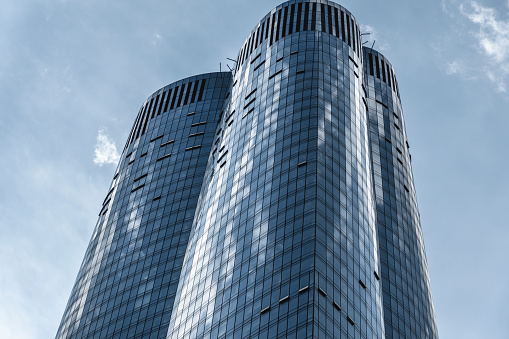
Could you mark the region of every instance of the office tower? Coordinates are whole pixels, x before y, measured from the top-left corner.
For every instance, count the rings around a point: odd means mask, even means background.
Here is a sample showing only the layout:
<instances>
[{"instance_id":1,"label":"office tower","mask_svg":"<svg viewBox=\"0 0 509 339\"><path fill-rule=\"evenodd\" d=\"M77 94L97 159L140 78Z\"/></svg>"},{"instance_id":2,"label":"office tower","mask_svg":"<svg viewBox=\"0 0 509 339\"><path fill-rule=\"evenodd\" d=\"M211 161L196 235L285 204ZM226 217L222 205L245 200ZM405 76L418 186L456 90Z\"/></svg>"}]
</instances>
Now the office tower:
<instances>
[{"instance_id":1,"label":"office tower","mask_svg":"<svg viewBox=\"0 0 509 339\"><path fill-rule=\"evenodd\" d=\"M369 48L364 48L364 74L367 93L368 117L370 127L372 158L376 200L378 237L383 295L385 332L387 338L433 338L438 337L431 294L430 283L412 173L410 156L397 80L391 64L382 54Z\"/></svg>"},{"instance_id":2,"label":"office tower","mask_svg":"<svg viewBox=\"0 0 509 339\"><path fill-rule=\"evenodd\" d=\"M385 57L371 49L363 49L360 28L350 12L338 4L322 0L287 1L271 11L255 26L241 47L232 73L214 73L186 79L155 92L143 105L133 127L68 304L57 338L438 338L401 107L395 72Z\"/></svg>"},{"instance_id":3,"label":"office tower","mask_svg":"<svg viewBox=\"0 0 509 339\"><path fill-rule=\"evenodd\" d=\"M207 161L214 137L214 132L231 79L231 73L211 73L183 79L160 89L150 96L141 107L124 149L109 191L99 213L99 218L79 272L56 337L65 338L160 338L166 335L182 264Z\"/></svg>"}]
</instances>

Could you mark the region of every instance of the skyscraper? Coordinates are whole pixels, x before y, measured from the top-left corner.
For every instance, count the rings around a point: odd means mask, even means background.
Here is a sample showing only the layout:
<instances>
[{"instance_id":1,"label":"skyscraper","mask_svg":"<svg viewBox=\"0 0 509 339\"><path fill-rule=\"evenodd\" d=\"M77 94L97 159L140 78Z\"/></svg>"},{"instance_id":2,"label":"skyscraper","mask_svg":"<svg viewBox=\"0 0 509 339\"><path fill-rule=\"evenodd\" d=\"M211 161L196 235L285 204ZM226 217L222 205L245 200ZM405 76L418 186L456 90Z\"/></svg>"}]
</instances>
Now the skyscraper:
<instances>
[{"instance_id":1,"label":"skyscraper","mask_svg":"<svg viewBox=\"0 0 509 339\"><path fill-rule=\"evenodd\" d=\"M58 332L57 338L270 338L282 337L315 338L438 338L401 105L395 72L386 58L374 50L363 48L359 27L354 17L344 8L331 1L287 1L271 11L255 27L240 49L233 72L206 74L182 80L155 92L142 106L129 137L111 187L99 215L99 219Z\"/></svg>"}]
</instances>

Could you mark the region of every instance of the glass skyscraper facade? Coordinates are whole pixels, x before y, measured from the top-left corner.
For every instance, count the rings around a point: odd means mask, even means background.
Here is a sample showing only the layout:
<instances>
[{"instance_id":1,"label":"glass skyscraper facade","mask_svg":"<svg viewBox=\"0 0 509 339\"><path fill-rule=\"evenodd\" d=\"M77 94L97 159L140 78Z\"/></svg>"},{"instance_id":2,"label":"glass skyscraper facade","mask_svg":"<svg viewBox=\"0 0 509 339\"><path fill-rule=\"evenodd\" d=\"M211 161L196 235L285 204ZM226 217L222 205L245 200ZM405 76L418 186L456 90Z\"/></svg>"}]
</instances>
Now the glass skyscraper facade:
<instances>
[{"instance_id":1,"label":"glass skyscraper facade","mask_svg":"<svg viewBox=\"0 0 509 339\"><path fill-rule=\"evenodd\" d=\"M438 338L425 253L396 75L389 61L375 50L363 48L360 28L350 11L329 0L285 2L266 15L254 28L241 47L232 72L212 73L188 78L162 88L147 99L142 106L130 134L63 317L56 338Z\"/></svg>"}]
</instances>

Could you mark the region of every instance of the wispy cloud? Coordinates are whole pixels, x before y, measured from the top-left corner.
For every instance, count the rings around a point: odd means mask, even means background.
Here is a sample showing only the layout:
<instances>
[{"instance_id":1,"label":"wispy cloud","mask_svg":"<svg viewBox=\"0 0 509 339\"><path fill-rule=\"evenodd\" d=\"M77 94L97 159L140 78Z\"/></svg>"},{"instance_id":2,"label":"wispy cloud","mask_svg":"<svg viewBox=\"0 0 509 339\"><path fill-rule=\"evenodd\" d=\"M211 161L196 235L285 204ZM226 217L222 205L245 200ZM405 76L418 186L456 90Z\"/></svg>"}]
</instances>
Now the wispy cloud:
<instances>
[{"instance_id":1,"label":"wispy cloud","mask_svg":"<svg viewBox=\"0 0 509 339\"><path fill-rule=\"evenodd\" d=\"M93 160L95 164L101 166L105 164L117 164L120 157L118 152L114 141L110 139L108 135L106 130L102 129L98 131L97 140L94 153L96 154Z\"/></svg>"},{"instance_id":2,"label":"wispy cloud","mask_svg":"<svg viewBox=\"0 0 509 339\"><path fill-rule=\"evenodd\" d=\"M489 80L496 84L498 92L507 92L507 83L509 79L509 18L502 19L496 9L484 6L475 1L463 1L459 3L455 0L442 0L442 8L445 13L452 17L453 15L453 8L457 8L457 12L460 18L466 19L470 25L474 25L475 29L469 33L475 40L475 44L478 54L484 58L477 60L478 65L469 65L464 61L456 61L447 63L445 69L446 73L450 75L454 74L463 75L467 70L471 70L475 68L482 70ZM509 0L505 5L509 10Z\"/></svg>"},{"instance_id":3,"label":"wispy cloud","mask_svg":"<svg viewBox=\"0 0 509 339\"><path fill-rule=\"evenodd\" d=\"M383 52L383 51L387 51L390 47L387 42L384 41L379 38L377 30L372 26L370 25L361 25L361 31L363 34L368 33L370 33L365 35L364 36L363 40L369 42L364 46L369 46L370 48L374 41L375 43L376 41L375 46L374 48Z\"/></svg>"}]
</instances>

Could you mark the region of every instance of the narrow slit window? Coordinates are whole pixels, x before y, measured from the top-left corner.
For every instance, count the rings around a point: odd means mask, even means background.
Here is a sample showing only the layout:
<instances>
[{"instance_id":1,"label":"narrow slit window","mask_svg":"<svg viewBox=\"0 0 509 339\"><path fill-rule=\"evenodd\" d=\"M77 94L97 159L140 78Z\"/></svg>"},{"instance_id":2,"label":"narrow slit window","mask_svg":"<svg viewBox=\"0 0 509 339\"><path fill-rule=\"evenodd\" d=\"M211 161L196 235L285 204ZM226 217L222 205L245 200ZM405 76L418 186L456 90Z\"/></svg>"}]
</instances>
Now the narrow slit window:
<instances>
[{"instance_id":1,"label":"narrow slit window","mask_svg":"<svg viewBox=\"0 0 509 339\"><path fill-rule=\"evenodd\" d=\"M335 27L335 33L336 37L340 38L339 31L340 31L338 15L338 9L336 8L334 8Z\"/></svg>"},{"instance_id":2,"label":"narrow slit window","mask_svg":"<svg viewBox=\"0 0 509 339\"><path fill-rule=\"evenodd\" d=\"M326 28L325 15L325 5L323 4L321 4L321 30L322 32L326 32Z\"/></svg>"},{"instance_id":3,"label":"narrow slit window","mask_svg":"<svg viewBox=\"0 0 509 339\"><path fill-rule=\"evenodd\" d=\"M389 65L390 64L386 64L387 72L387 80L388 80L387 82L390 88L391 87L392 89L391 78L391 73Z\"/></svg>"},{"instance_id":4,"label":"narrow slit window","mask_svg":"<svg viewBox=\"0 0 509 339\"><path fill-rule=\"evenodd\" d=\"M179 89L179 86L176 86L174 89L173 95L172 97L172 101L170 106L170 110L174 108L176 99L177 97L177 93Z\"/></svg>"},{"instance_id":5,"label":"narrow slit window","mask_svg":"<svg viewBox=\"0 0 509 339\"><path fill-rule=\"evenodd\" d=\"M275 40L276 41L280 40L279 39L279 33L281 25L281 14L282 10L280 9L278 12L278 17L277 21L276 30L275 35L276 33Z\"/></svg>"},{"instance_id":6,"label":"narrow slit window","mask_svg":"<svg viewBox=\"0 0 509 339\"><path fill-rule=\"evenodd\" d=\"M379 60L381 61L382 74L382 78L384 82L388 82L386 80L385 65L384 61L383 59Z\"/></svg>"},{"instance_id":7,"label":"narrow slit window","mask_svg":"<svg viewBox=\"0 0 509 339\"><path fill-rule=\"evenodd\" d=\"M269 45L271 46L273 42L274 36L275 17L276 13L274 13L273 12L271 21L272 23L270 33L270 43Z\"/></svg>"},{"instance_id":8,"label":"narrow slit window","mask_svg":"<svg viewBox=\"0 0 509 339\"><path fill-rule=\"evenodd\" d=\"M203 79L201 85L198 98L198 101L202 101L203 95L204 90L206 82L206 79Z\"/></svg>"},{"instance_id":9,"label":"narrow slit window","mask_svg":"<svg viewBox=\"0 0 509 339\"><path fill-rule=\"evenodd\" d=\"M307 2L305 3L304 18L304 26L302 30L305 31L309 30L308 29L309 15L309 3Z\"/></svg>"},{"instance_id":10,"label":"narrow slit window","mask_svg":"<svg viewBox=\"0 0 509 339\"><path fill-rule=\"evenodd\" d=\"M287 16L288 18L288 7L289 6L285 7L283 17L282 35L281 36L282 38L286 36Z\"/></svg>"},{"instance_id":11,"label":"narrow slit window","mask_svg":"<svg viewBox=\"0 0 509 339\"><path fill-rule=\"evenodd\" d=\"M184 84L183 86L182 84L181 90L179 94L177 105L177 107L180 107L181 105L182 100L185 89L189 87L189 84Z\"/></svg>"},{"instance_id":12,"label":"narrow slit window","mask_svg":"<svg viewBox=\"0 0 509 339\"><path fill-rule=\"evenodd\" d=\"M260 34L260 29L261 29L260 25L257 29L255 36L256 37L255 42L255 48L257 48Z\"/></svg>"},{"instance_id":13,"label":"narrow slit window","mask_svg":"<svg viewBox=\"0 0 509 339\"><path fill-rule=\"evenodd\" d=\"M147 107L147 105L146 103L143 109L142 118L140 120L138 125L136 138L138 138L140 135L144 119Z\"/></svg>"},{"instance_id":14,"label":"narrow slit window","mask_svg":"<svg viewBox=\"0 0 509 339\"><path fill-rule=\"evenodd\" d=\"M348 39L348 44L351 48L352 46L351 36L350 25L350 18L347 14L346 16L347 31Z\"/></svg>"},{"instance_id":15,"label":"narrow slit window","mask_svg":"<svg viewBox=\"0 0 509 339\"><path fill-rule=\"evenodd\" d=\"M288 34L292 34L293 32L294 19L295 11L295 4L293 4L291 5L290 16L290 22L289 27Z\"/></svg>"},{"instance_id":16,"label":"narrow slit window","mask_svg":"<svg viewBox=\"0 0 509 339\"><path fill-rule=\"evenodd\" d=\"M261 44L263 40L264 35L265 23L264 21L261 26L259 37L259 44Z\"/></svg>"},{"instance_id":17,"label":"narrow slit window","mask_svg":"<svg viewBox=\"0 0 509 339\"><path fill-rule=\"evenodd\" d=\"M269 33L270 24L271 20L271 19L270 15L267 19L268 20L264 23L266 23L265 32L265 39L268 39Z\"/></svg>"},{"instance_id":18,"label":"narrow slit window","mask_svg":"<svg viewBox=\"0 0 509 339\"><path fill-rule=\"evenodd\" d=\"M302 3L298 3L297 16L295 31L295 32L299 32L300 30L301 23L302 9Z\"/></svg>"},{"instance_id":19,"label":"narrow slit window","mask_svg":"<svg viewBox=\"0 0 509 339\"><path fill-rule=\"evenodd\" d=\"M345 31L344 22L344 13L341 9L341 25L342 39L345 43L346 41Z\"/></svg>"},{"instance_id":20,"label":"narrow slit window","mask_svg":"<svg viewBox=\"0 0 509 339\"><path fill-rule=\"evenodd\" d=\"M150 102L150 104L148 109L148 113L150 116L150 112L152 111L152 109L154 102L154 98L152 98ZM152 117L150 118L153 118L153 114L152 112Z\"/></svg>"},{"instance_id":21,"label":"narrow slit window","mask_svg":"<svg viewBox=\"0 0 509 339\"><path fill-rule=\"evenodd\" d=\"M198 84L199 81L195 81L193 87L192 95L191 96L191 101L189 102L194 103L195 101L197 92Z\"/></svg>"},{"instance_id":22,"label":"narrow slit window","mask_svg":"<svg viewBox=\"0 0 509 339\"><path fill-rule=\"evenodd\" d=\"M316 3L312 3L312 15L311 30L316 30L316 21L317 9L317 5Z\"/></svg>"},{"instance_id":23,"label":"narrow slit window","mask_svg":"<svg viewBox=\"0 0 509 339\"><path fill-rule=\"evenodd\" d=\"M162 110L165 97L165 95L168 93L164 92L161 95L160 101L157 114L158 116L160 115Z\"/></svg>"},{"instance_id":24,"label":"narrow slit window","mask_svg":"<svg viewBox=\"0 0 509 339\"><path fill-rule=\"evenodd\" d=\"M370 71L370 75L373 76L374 76L373 62L373 58L371 53L369 53L368 56L368 60Z\"/></svg>"},{"instance_id":25,"label":"narrow slit window","mask_svg":"<svg viewBox=\"0 0 509 339\"><path fill-rule=\"evenodd\" d=\"M193 84L193 82L189 82L186 89L186 93L184 99L183 105L187 105L189 98L190 93L191 91L191 87Z\"/></svg>"},{"instance_id":26,"label":"narrow slit window","mask_svg":"<svg viewBox=\"0 0 509 339\"><path fill-rule=\"evenodd\" d=\"M172 93L172 89L169 89L166 99L165 105L163 111L164 112L166 112L168 110L168 106L170 102L170 98Z\"/></svg>"},{"instance_id":27,"label":"narrow slit window","mask_svg":"<svg viewBox=\"0 0 509 339\"><path fill-rule=\"evenodd\" d=\"M379 62L379 59L377 55L375 55L375 59L376 75L379 80L380 78Z\"/></svg>"},{"instance_id":28,"label":"narrow slit window","mask_svg":"<svg viewBox=\"0 0 509 339\"><path fill-rule=\"evenodd\" d=\"M158 96L156 97L154 107L152 111L151 119L153 119L155 115L156 111L157 104L159 103L160 95L156 95Z\"/></svg>"},{"instance_id":29,"label":"narrow slit window","mask_svg":"<svg viewBox=\"0 0 509 339\"><path fill-rule=\"evenodd\" d=\"M332 8L329 4L327 7L328 16L328 20L329 34L334 34L333 31L332 11Z\"/></svg>"}]
</instances>

